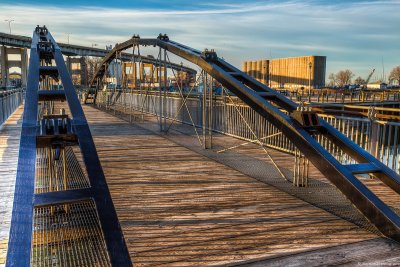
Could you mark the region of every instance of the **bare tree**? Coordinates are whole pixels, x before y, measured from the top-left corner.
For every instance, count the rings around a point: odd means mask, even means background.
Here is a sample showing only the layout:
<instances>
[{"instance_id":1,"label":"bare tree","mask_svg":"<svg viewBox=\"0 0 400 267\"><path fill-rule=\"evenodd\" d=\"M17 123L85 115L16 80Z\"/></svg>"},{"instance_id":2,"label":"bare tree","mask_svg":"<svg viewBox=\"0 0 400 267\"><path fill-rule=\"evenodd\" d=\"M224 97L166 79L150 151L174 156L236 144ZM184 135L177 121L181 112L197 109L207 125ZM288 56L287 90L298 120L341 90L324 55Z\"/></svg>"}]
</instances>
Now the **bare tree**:
<instances>
[{"instance_id":1,"label":"bare tree","mask_svg":"<svg viewBox=\"0 0 400 267\"><path fill-rule=\"evenodd\" d=\"M398 67L394 67L391 72L389 76L389 80L390 82L395 81L397 81L400 86L400 66L396 66Z\"/></svg>"},{"instance_id":2,"label":"bare tree","mask_svg":"<svg viewBox=\"0 0 400 267\"><path fill-rule=\"evenodd\" d=\"M351 83L351 80L354 76L353 72L351 70L347 69L346 70L342 70L337 73L336 76L336 81L339 86L343 86Z\"/></svg>"},{"instance_id":3,"label":"bare tree","mask_svg":"<svg viewBox=\"0 0 400 267\"><path fill-rule=\"evenodd\" d=\"M362 85L366 83L366 82L362 77L358 76L354 81L355 84Z\"/></svg>"},{"instance_id":4,"label":"bare tree","mask_svg":"<svg viewBox=\"0 0 400 267\"><path fill-rule=\"evenodd\" d=\"M336 75L333 73L331 73L328 78L329 80L328 86L329 84L329 86L333 86L336 85Z\"/></svg>"},{"instance_id":5,"label":"bare tree","mask_svg":"<svg viewBox=\"0 0 400 267\"><path fill-rule=\"evenodd\" d=\"M100 67L102 60L103 59L97 58L88 58L87 61L87 68L88 80L89 84L90 82L93 78L97 69Z\"/></svg>"}]
</instances>

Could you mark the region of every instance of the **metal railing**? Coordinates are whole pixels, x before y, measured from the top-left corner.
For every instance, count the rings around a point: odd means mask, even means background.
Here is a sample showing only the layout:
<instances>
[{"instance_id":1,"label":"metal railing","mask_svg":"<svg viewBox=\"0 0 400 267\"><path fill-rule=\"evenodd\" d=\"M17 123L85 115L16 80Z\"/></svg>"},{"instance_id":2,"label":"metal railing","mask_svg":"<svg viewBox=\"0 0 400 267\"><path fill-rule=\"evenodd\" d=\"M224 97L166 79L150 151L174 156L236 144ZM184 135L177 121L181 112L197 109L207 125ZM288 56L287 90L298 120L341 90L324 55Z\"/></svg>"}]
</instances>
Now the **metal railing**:
<instances>
[{"instance_id":1,"label":"metal railing","mask_svg":"<svg viewBox=\"0 0 400 267\"><path fill-rule=\"evenodd\" d=\"M212 131L242 139L251 142L259 142L268 147L292 154L296 154L296 148L290 140L277 128L248 106L234 97L220 96L215 96L212 114ZM400 149L399 145L400 133L400 123L374 120L366 118L335 116L319 114L320 118L325 120L344 134L357 144L369 152L386 165L399 173ZM151 114L159 116L160 112L159 94L153 92L147 94L115 92L102 92L97 95L96 105L114 113L119 112L135 117L134 112ZM183 100L175 93L169 93L163 104L165 108L164 113L166 118L187 124L194 124L197 128L202 128L202 95L187 98L186 102L187 108L182 106ZM319 143L342 163L348 164L357 163L329 140L321 135L314 136Z\"/></svg>"},{"instance_id":2,"label":"metal railing","mask_svg":"<svg viewBox=\"0 0 400 267\"><path fill-rule=\"evenodd\" d=\"M295 91L280 90L289 98L294 101L303 101L317 103L356 103L373 102L396 101L400 101L400 92L397 90L378 90L358 91L340 92L333 90L322 90L313 90L310 95L308 92L299 90Z\"/></svg>"},{"instance_id":3,"label":"metal railing","mask_svg":"<svg viewBox=\"0 0 400 267\"><path fill-rule=\"evenodd\" d=\"M24 97L24 90L22 89L13 89L15 90L1 91L0 92L0 125L2 125L17 108L22 104Z\"/></svg>"}]
</instances>

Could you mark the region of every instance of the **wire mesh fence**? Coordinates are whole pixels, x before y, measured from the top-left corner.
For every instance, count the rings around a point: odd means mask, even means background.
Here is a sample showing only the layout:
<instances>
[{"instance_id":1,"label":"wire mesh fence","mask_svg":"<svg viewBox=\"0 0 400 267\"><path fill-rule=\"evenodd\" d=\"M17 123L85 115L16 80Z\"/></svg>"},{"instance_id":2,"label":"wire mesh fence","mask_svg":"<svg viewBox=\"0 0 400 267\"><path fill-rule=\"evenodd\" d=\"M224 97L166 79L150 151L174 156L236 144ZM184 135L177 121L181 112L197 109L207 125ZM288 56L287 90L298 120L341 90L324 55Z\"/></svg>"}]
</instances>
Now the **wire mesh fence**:
<instances>
[{"instance_id":1,"label":"wire mesh fence","mask_svg":"<svg viewBox=\"0 0 400 267\"><path fill-rule=\"evenodd\" d=\"M86 200L34 207L33 234L31 260L31 266L111 266L109 257L106 246L97 211L96 205L92 199L84 199ZM79 149L74 149L71 147L66 147L61 150L61 155L59 159L55 159L55 150L48 148L37 148L36 162L35 193L39 195L43 193L89 188L90 184L86 170L82 163L82 156Z\"/></svg>"},{"instance_id":2,"label":"wire mesh fence","mask_svg":"<svg viewBox=\"0 0 400 267\"><path fill-rule=\"evenodd\" d=\"M92 199L73 203L39 207L34 208L33 237L33 242L31 255L31 266L39 267L52 266L111 266L95 205Z\"/></svg>"},{"instance_id":3,"label":"wire mesh fence","mask_svg":"<svg viewBox=\"0 0 400 267\"><path fill-rule=\"evenodd\" d=\"M71 147L65 147L65 164L64 161L64 156L57 160L52 160L54 157L54 150L42 148L38 148L36 161L37 161L35 185L35 193L42 193L76 189L89 188L90 184L86 172L79 162L76 155Z\"/></svg>"},{"instance_id":4,"label":"wire mesh fence","mask_svg":"<svg viewBox=\"0 0 400 267\"><path fill-rule=\"evenodd\" d=\"M281 90L282 93L288 96L291 100L296 101L306 101L316 103L353 103L362 102L360 103L369 102L378 102L391 101L395 102L400 100L400 94L398 90L363 90L351 91L351 90L340 92L336 89L326 90L317 89L312 91L310 95L307 90L293 90L289 91L285 90Z\"/></svg>"}]
</instances>

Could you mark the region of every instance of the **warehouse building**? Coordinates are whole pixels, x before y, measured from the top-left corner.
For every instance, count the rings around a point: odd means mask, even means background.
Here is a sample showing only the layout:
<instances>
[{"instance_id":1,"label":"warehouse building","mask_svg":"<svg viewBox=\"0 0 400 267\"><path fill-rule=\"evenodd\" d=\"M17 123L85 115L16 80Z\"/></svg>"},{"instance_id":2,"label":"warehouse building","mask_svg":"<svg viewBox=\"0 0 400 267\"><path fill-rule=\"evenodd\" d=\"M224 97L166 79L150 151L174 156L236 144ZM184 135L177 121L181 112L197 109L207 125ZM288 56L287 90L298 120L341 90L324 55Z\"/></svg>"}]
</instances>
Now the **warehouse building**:
<instances>
[{"instance_id":1,"label":"warehouse building","mask_svg":"<svg viewBox=\"0 0 400 267\"><path fill-rule=\"evenodd\" d=\"M304 56L302 57L281 58L269 60L245 61L243 64L243 71L255 78L259 81L273 88L277 88L300 89L301 87L306 88L321 88L325 86L326 64L326 56Z\"/></svg>"}]
</instances>

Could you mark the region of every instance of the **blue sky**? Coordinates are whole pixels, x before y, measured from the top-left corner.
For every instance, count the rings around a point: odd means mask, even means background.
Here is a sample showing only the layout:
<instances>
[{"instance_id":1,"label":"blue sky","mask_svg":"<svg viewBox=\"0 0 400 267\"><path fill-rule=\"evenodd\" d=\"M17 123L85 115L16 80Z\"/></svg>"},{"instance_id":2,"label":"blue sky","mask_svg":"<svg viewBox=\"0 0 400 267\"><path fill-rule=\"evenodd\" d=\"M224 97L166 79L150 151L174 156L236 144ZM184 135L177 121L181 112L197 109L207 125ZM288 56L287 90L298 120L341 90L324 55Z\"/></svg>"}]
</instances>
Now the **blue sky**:
<instances>
[{"instance_id":1,"label":"blue sky","mask_svg":"<svg viewBox=\"0 0 400 267\"><path fill-rule=\"evenodd\" d=\"M207 1L174 0L164 1L166 0L111 0L95 0L91 1L73 0L56 1L52 0L40 0L36 1L26 0L19 0L18 3L23 5L28 4L59 6L67 7L76 6L93 6L117 8L130 8L135 9L139 8L152 9L161 9L165 10L176 9L182 10L189 9L206 9L210 6L215 6L216 2L219 5L236 5L250 2L263 4L278 3L283 1L273 0L245 1L246 0L229 0ZM340 0L333 1L325 0L315 0L310 2L325 4L330 4L334 2L336 4L342 4L352 2L354 3L359 2L368 2L364 0L350 0L352 1ZM10 0L0 1L9 4L15 4L17 1Z\"/></svg>"},{"instance_id":2,"label":"blue sky","mask_svg":"<svg viewBox=\"0 0 400 267\"><path fill-rule=\"evenodd\" d=\"M134 34L139 34L143 37L156 37L160 32L169 34L171 39L191 46L201 50L207 47L216 49L219 55L239 67L244 60L309 55L327 55L327 74L349 67L356 75L366 77L372 68L377 68L375 78L382 78L382 58L384 63L386 75L394 66L400 65L400 17L397 12L400 8L400 0L368 1L331 1L321 0L299 1L292 0L274 1L253 1L237 0L207 1L169 0L132 1L112 0L85 1L71 0L59 1L41 0L35 1L19 0L17 5L14 1L0 0L0 31L7 32L8 26L3 19L14 19L12 26L13 33L30 36L35 24L46 24L59 42L66 42L68 34L71 43L86 45L96 44L103 46L108 43L122 42Z\"/></svg>"}]
</instances>

